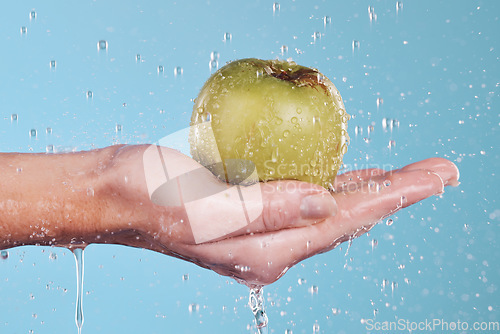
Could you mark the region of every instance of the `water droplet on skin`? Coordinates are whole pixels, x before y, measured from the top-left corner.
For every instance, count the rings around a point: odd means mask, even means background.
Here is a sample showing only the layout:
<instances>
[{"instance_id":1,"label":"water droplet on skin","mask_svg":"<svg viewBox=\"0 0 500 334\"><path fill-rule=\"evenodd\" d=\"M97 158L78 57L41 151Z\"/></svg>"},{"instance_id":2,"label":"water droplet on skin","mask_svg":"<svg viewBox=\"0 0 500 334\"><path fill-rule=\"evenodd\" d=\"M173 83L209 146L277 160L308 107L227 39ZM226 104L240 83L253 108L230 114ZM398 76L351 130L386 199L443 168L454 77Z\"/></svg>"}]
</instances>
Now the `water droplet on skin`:
<instances>
[{"instance_id":1,"label":"water droplet on skin","mask_svg":"<svg viewBox=\"0 0 500 334\"><path fill-rule=\"evenodd\" d=\"M324 16L323 20L324 24L325 27L331 23L331 17L327 16Z\"/></svg>"},{"instance_id":2,"label":"water droplet on skin","mask_svg":"<svg viewBox=\"0 0 500 334\"><path fill-rule=\"evenodd\" d=\"M0 252L0 257L3 261L4 260L8 259L9 255L9 252L7 250L3 250L1 251Z\"/></svg>"},{"instance_id":3,"label":"water droplet on skin","mask_svg":"<svg viewBox=\"0 0 500 334\"><path fill-rule=\"evenodd\" d=\"M385 187L389 187L391 185L391 181L389 180L385 180L383 183Z\"/></svg>"},{"instance_id":4,"label":"water droplet on skin","mask_svg":"<svg viewBox=\"0 0 500 334\"><path fill-rule=\"evenodd\" d=\"M87 98L88 99L92 99L93 97L93 92L89 90L88 92L87 90L87 96L86 94Z\"/></svg>"},{"instance_id":5,"label":"water droplet on skin","mask_svg":"<svg viewBox=\"0 0 500 334\"><path fill-rule=\"evenodd\" d=\"M31 129L29 135L30 133L30 137L35 138L37 137L37 130L35 129Z\"/></svg>"},{"instance_id":6,"label":"water droplet on skin","mask_svg":"<svg viewBox=\"0 0 500 334\"><path fill-rule=\"evenodd\" d=\"M27 27L23 26L20 28L20 31L21 35L26 35L27 33Z\"/></svg>"},{"instance_id":7,"label":"water droplet on skin","mask_svg":"<svg viewBox=\"0 0 500 334\"><path fill-rule=\"evenodd\" d=\"M115 132L118 133L122 131L122 125L118 124L117 124L115 128Z\"/></svg>"},{"instance_id":8,"label":"water droplet on skin","mask_svg":"<svg viewBox=\"0 0 500 334\"><path fill-rule=\"evenodd\" d=\"M232 34L228 32L226 32L223 37L223 41L226 42L230 42L232 39Z\"/></svg>"},{"instance_id":9,"label":"water droplet on skin","mask_svg":"<svg viewBox=\"0 0 500 334\"><path fill-rule=\"evenodd\" d=\"M17 122L18 119L18 115L16 114L12 114L11 117L11 122Z\"/></svg>"},{"instance_id":10,"label":"water droplet on skin","mask_svg":"<svg viewBox=\"0 0 500 334\"><path fill-rule=\"evenodd\" d=\"M391 226L393 224L393 220L391 219L387 219L386 224L387 226Z\"/></svg>"},{"instance_id":11,"label":"water droplet on skin","mask_svg":"<svg viewBox=\"0 0 500 334\"><path fill-rule=\"evenodd\" d=\"M273 14L279 13L280 11L280 4L278 2L274 2L273 5Z\"/></svg>"},{"instance_id":12,"label":"water droplet on skin","mask_svg":"<svg viewBox=\"0 0 500 334\"><path fill-rule=\"evenodd\" d=\"M176 76L176 77L183 74L183 68L178 66L179 67L175 67L174 70L174 76Z\"/></svg>"},{"instance_id":13,"label":"water droplet on skin","mask_svg":"<svg viewBox=\"0 0 500 334\"><path fill-rule=\"evenodd\" d=\"M141 56L142 55L138 54L136 56L136 61L137 63L141 62Z\"/></svg>"},{"instance_id":14,"label":"water droplet on skin","mask_svg":"<svg viewBox=\"0 0 500 334\"><path fill-rule=\"evenodd\" d=\"M161 65L159 65L157 69L158 74L163 74L164 71L164 67Z\"/></svg>"},{"instance_id":15,"label":"water droplet on skin","mask_svg":"<svg viewBox=\"0 0 500 334\"><path fill-rule=\"evenodd\" d=\"M101 40L97 43L97 47L98 51L107 51L108 47L108 42L105 40Z\"/></svg>"},{"instance_id":16,"label":"water droplet on skin","mask_svg":"<svg viewBox=\"0 0 500 334\"><path fill-rule=\"evenodd\" d=\"M353 51L356 49L358 49L360 45L359 41L355 40L353 40L352 43L352 47Z\"/></svg>"},{"instance_id":17,"label":"water droplet on skin","mask_svg":"<svg viewBox=\"0 0 500 334\"><path fill-rule=\"evenodd\" d=\"M36 20L37 16L37 14L35 10L31 10L33 11L30 11L29 16L30 21L32 20Z\"/></svg>"}]
</instances>

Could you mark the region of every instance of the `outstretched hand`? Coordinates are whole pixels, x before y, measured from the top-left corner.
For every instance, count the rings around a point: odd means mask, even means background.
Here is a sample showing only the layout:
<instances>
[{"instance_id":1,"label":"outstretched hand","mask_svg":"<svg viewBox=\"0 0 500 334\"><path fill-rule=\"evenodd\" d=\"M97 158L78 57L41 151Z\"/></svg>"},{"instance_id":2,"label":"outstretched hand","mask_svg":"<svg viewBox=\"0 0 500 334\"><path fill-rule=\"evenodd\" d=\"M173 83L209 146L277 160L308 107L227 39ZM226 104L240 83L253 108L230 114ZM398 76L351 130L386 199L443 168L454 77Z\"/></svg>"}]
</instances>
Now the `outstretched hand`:
<instances>
[{"instance_id":1,"label":"outstretched hand","mask_svg":"<svg viewBox=\"0 0 500 334\"><path fill-rule=\"evenodd\" d=\"M204 239L194 236L213 235L213 229L224 231L224 225L242 218L235 214L235 200L223 196L199 198L195 204L205 224L190 224L185 204L181 199L178 204L160 205L152 200L148 191L144 167L144 153L148 146L125 146L118 151L107 171L107 194L109 205L121 218L129 222L130 229L111 236L105 241L145 248L175 256L212 270L222 275L231 276L248 285L265 285L274 282L295 264L316 254L328 251L345 241L359 236L368 231L381 220L399 210L431 196L443 193L445 185L458 186L458 170L454 164L443 158L433 158L414 163L397 170L368 169L344 173L336 177L334 189L331 193L317 185L291 180L275 181L250 185L260 192L259 202L261 206L260 215L249 222L242 222L241 228L231 230L217 237ZM194 160L173 150L159 147L179 170L193 170L200 167ZM201 190L210 187L227 187L204 168L191 182L191 186ZM248 206L257 205L250 200L244 203Z\"/></svg>"}]
</instances>

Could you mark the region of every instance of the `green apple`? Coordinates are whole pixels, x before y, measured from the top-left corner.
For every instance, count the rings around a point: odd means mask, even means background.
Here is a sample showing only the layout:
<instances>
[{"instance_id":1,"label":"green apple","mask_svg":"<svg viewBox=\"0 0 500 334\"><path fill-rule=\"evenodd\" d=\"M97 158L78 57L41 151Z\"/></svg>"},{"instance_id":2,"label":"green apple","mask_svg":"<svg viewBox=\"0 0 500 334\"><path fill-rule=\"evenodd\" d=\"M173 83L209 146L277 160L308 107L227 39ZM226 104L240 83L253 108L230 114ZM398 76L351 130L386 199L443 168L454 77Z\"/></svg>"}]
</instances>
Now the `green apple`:
<instances>
[{"instance_id":1,"label":"green apple","mask_svg":"<svg viewBox=\"0 0 500 334\"><path fill-rule=\"evenodd\" d=\"M191 121L191 126L196 126L197 130L190 132L191 153L194 159L210 169L223 180L228 180L228 162L238 159L254 162L260 180L292 179L315 183L326 188L330 188L342 163L342 157L346 153L348 141L347 122L350 117L346 112L340 94L332 82L317 70L298 65L293 61L249 59L244 59L231 62L218 70L205 83L195 101ZM213 132L213 136L206 135L209 130ZM216 163L220 158L225 165Z\"/></svg>"}]
</instances>

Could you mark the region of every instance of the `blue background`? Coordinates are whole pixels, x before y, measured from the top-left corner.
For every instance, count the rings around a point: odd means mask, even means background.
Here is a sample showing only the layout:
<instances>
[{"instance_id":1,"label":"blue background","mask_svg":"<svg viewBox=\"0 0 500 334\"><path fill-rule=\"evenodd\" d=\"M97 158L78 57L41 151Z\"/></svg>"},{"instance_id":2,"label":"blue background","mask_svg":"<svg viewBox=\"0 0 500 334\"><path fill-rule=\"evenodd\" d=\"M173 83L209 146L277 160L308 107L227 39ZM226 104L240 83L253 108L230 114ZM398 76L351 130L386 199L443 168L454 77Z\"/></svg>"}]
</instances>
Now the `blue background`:
<instances>
[{"instance_id":1,"label":"blue background","mask_svg":"<svg viewBox=\"0 0 500 334\"><path fill-rule=\"evenodd\" d=\"M300 64L318 68L333 81L343 96L348 113L354 116L348 125L351 143L344 160L348 170L376 166L397 167L429 157L446 157L460 166L461 185L395 214L393 225L382 224L353 242L348 252L345 244L331 252L308 259L290 270L284 277L264 290L271 333L311 333L316 323L321 333L368 333L364 321L395 321L402 318L417 322L437 318L450 322L500 321L499 178L499 95L500 1L403 1L402 10L396 11L396 1L280 1L279 10L273 11L273 1L214 1L157 1L148 3L127 1L2 1L0 13L0 151L33 152L85 150L121 143L151 143L188 125L194 98L210 73L211 52L219 52L218 65L240 58L291 58ZM247 303L249 290L230 279L182 261L148 251L118 246L90 245L85 252L84 316L83 333L252 333L252 315ZM74 314L76 294L75 264L72 253L64 248L22 247L9 250L9 259L0 260L0 333L76 333ZM397 119L400 126L384 129L383 118ZM107 40L108 50L97 51L98 40ZM367 6L372 6L378 18L370 20ZM182 74L173 74L176 67L182 67ZM31 10L36 10L36 18L30 19ZM330 16L331 22L325 25L324 16ZM377 97L384 100L377 108ZM232 39L223 41L227 32ZM353 49L354 39L360 44Z\"/></svg>"}]
</instances>

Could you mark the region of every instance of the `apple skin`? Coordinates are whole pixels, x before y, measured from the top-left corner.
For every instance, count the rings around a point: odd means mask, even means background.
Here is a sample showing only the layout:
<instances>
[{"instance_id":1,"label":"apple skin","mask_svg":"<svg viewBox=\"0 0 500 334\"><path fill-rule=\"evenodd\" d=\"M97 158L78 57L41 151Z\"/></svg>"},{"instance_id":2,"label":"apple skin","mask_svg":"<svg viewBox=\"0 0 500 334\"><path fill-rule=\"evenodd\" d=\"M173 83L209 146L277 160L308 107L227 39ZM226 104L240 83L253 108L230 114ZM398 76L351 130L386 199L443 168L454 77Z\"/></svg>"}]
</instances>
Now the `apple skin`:
<instances>
[{"instance_id":1,"label":"apple skin","mask_svg":"<svg viewBox=\"0 0 500 334\"><path fill-rule=\"evenodd\" d=\"M199 130L190 132L191 153L194 159L206 166L222 180L231 181L227 168L217 162L219 155L224 163L233 159L249 160L255 164L260 181L283 179L293 179L317 184L329 189L342 163L342 157L346 153L348 144L347 123L350 117L346 112L340 94L331 81L317 70L298 65L292 61L250 59L233 61L221 68L210 77L204 85L195 101L190 125L196 125ZM212 131L215 143L204 134L203 126L208 131Z\"/></svg>"}]
</instances>

